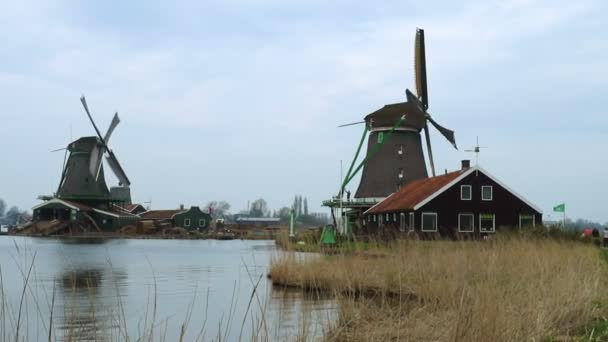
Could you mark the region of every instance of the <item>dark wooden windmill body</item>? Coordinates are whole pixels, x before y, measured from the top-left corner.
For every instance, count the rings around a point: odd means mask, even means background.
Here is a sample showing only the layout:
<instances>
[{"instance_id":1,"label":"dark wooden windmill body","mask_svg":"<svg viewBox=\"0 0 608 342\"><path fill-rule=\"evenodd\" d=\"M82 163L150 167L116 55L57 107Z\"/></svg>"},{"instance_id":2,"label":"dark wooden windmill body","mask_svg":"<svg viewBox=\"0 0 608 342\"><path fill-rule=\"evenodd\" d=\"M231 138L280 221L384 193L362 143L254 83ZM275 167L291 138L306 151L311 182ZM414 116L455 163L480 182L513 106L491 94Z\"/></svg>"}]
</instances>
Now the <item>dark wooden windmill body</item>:
<instances>
[{"instance_id":1,"label":"dark wooden windmill body","mask_svg":"<svg viewBox=\"0 0 608 342\"><path fill-rule=\"evenodd\" d=\"M428 125L432 125L456 148L455 136L453 131L443 127L433 120L428 111L428 98L425 54L424 33L423 29L417 29L416 36L415 59L417 96L406 89L406 102L387 105L365 117L364 121L369 132L366 158L363 168L360 182L354 197L372 199L383 198L398 190L404 185L412 181L428 177L427 167L423 150L421 133L424 129L431 171L435 176L435 170Z\"/></svg>"}]
</instances>

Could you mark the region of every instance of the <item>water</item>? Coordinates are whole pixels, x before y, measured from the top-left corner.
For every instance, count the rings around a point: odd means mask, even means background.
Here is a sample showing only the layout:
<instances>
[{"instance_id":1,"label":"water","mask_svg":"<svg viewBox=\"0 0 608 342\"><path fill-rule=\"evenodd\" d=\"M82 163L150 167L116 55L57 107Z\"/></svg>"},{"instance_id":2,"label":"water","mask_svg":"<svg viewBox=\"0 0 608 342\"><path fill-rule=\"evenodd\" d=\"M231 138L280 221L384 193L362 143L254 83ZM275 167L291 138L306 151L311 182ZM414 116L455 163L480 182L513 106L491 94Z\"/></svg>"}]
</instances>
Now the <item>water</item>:
<instances>
[{"instance_id":1,"label":"water","mask_svg":"<svg viewBox=\"0 0 608 342\"><path fill-rule=\"evenodd\" d=\"M204 340L247 341L256 336L261 340L291 340L305 331L308 337L320 336L323 329L330 321L335 304L330 299L312 298L299 292L274 288L266 277L271 259L278 254L272 241L160 240L113 240L88 243L17 237L0 237L0 267L3 291L0 316L0 341L13 340L19 324L19 338L27 341L48 340L49 325L53 340L90 340L115 341L145 339L170 341L177 341L184 325L184 341ZM33 265L23 301L22 293L30 265Z\"/></svg>"}]
</instances>

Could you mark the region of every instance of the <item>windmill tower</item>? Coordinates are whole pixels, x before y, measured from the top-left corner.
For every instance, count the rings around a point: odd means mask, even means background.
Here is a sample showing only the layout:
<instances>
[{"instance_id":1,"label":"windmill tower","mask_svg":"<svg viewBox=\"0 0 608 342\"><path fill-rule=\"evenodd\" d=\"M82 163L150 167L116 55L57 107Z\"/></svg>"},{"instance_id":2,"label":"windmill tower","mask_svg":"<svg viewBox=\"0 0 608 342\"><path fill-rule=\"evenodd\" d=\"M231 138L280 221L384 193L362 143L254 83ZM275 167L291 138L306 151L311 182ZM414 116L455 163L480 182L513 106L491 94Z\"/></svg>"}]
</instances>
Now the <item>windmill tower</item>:
<instances>
[{"instance_id":1,"label":"windmill tower","mask_svg":"<svg viewBox=\"0 0 608 342\"><path fill-rule=\"evenodd\" d=\"M417 96L406 89L406 102L386 105L380 109L366 116L364 120L369 136L367 147L367 155L362 164L363 169L360 183L355 194L355 198L383 198L394 192L411 181L428 177L427 169L422 144L421 132L424 131L432 176L436 175L431 145L429 129L429 123L435 127L453 146L457 148L453 131L440 125L433 119L428 111L429 106L427 84L424 31L417 28L415 50L415 66L416 90ZM349 175L349 180L355 175Z\"/></svg>"},{"instance_id":2,"label":"windmill tower","mask_svg":"<svg viewBox=\"0 0 608 342\"><path fill-rule=\"evenodd\" d=\"M130 193L130 181L112 150L107 146L114 130L120 121L116 112L106 134L102 136L89 111L84 95L81 100L86 113L95 131L97 136L82 137L70 143L67 147L69 156L64 164L61 178L56 195L60 199L70 200L94 205L100 203L112 202L122 204L130 204L131 200ZM119 181L119 185L108 189L104 175L103 160L104 154L107 163Z\"/></svg>"}]
</instances>

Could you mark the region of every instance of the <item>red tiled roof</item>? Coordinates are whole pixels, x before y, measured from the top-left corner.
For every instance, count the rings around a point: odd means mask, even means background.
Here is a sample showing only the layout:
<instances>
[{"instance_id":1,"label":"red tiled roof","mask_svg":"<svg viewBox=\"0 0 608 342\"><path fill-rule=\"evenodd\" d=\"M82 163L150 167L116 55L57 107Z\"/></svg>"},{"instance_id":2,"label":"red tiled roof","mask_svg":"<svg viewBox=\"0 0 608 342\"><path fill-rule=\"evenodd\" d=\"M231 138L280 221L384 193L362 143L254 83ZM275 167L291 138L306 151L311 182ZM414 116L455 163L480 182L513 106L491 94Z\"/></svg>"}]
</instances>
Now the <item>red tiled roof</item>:
<instances>
[{"instance_id":1,"label":"red tiled roof","mask_svg":"<svg viewBox=\"0 0 608 342\"><path fill-rule=\"evenodd\" d=\"M139 215L143 219L171 219L173 215L185 211L183 210L150 210Z\"/></svg>"},{"instance_id":2,"label":"red tiled roof","mask_svg":"<svg viewBox=\"0 0 608 342\"><path fill-rule=\"evenodd\" d=\"M444 175L417 180L413 181L401 188L398 192L394 193L381 202L369 209L365 214L375 214L389 212L408 210L412 210L415 206L457 178L468 170L459 170Z\"/></svg>"}]
</instances>

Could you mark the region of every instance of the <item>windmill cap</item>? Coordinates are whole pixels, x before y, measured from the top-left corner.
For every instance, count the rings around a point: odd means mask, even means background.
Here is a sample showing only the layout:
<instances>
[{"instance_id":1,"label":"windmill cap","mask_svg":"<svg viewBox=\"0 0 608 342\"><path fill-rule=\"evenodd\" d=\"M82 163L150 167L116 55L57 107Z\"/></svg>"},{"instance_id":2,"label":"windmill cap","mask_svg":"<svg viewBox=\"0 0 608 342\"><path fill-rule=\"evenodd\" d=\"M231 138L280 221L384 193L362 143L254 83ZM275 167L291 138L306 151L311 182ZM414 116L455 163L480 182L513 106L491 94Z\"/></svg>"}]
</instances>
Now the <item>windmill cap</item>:
<instances>
[{"instance_id":1,"label":"windmill cap","mask_svg":"<svg viewBox=\"0 0 608 342\"><path fill-rule=\"evenodd\" d=\"M411 128L419 130L424 129L426 118L417 111L413 110L410 103L406 102L386 105L378 110L367 115L365 119L369 127L373 128L376 127L392 127L404 115L406 116L405 120L400 127Z\"/></svg>"}]
</instances>

